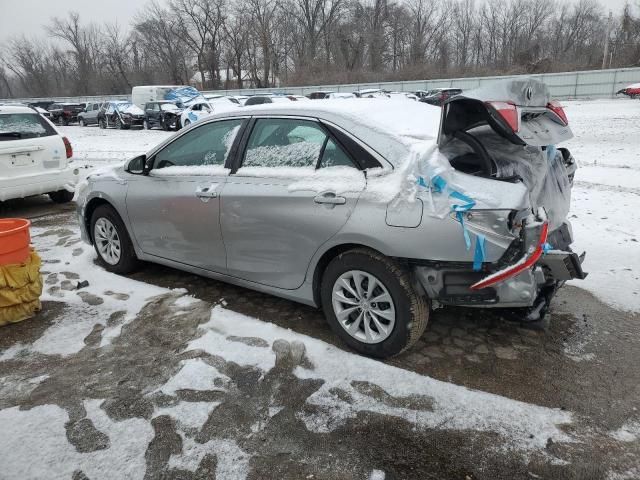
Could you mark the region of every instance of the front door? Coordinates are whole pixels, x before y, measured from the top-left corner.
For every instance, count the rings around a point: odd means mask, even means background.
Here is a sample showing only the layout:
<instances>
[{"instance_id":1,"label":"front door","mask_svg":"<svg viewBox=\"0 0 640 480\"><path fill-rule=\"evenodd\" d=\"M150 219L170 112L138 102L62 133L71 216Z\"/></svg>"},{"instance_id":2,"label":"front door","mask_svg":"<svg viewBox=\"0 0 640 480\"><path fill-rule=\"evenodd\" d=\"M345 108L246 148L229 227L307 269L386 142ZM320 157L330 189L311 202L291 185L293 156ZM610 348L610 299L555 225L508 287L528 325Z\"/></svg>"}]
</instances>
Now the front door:
<instances>
[{"instance_id":1,"label":"front door","mask_svg":"<svg viewBox=\"0 0 640 480\"><path fill-rule=\"evenodd\" d=\"M135 239L142 251L146 254L222 273L226 271L226 255L219 224L220 206L220 193L228 172L224 166L237 133L243 122L242 118L204 124L180 136L149 159L153 167L147 176L138 176L129 183L126 201L128 214Z\"/></svg>"},{"instance_id":2,"label":"front door","mask_svg":"<svg viewBox=\"0 0 640 480\"><path fill-rule=\"evenodd\" d=\"M311 259L320 246L338 232L348 219L365 184L364 173L357 170L351 160L334 139L330 138L322 126L315 121L295 118L261 118L256 120L248 141L241 167L229 177L223 188L221 214L221 225L227 253L228 274L247 280L284 289L294 289L301 286ZM351 185L345 190L345 176L350 179Z\"/></svg>"}]
</instances>

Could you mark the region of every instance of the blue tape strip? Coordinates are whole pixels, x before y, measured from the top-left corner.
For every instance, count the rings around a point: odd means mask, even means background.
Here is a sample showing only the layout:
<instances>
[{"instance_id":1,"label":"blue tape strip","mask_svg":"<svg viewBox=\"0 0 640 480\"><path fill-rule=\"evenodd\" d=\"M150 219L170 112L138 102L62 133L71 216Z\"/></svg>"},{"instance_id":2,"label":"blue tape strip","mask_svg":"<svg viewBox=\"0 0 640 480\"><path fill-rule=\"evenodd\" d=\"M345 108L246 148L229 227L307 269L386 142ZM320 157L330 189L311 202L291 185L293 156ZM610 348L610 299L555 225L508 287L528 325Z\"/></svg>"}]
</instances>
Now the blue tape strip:
<instances>
[{"instance_id":1,"label":"blue tape strip","mask_svg":"<svg viewBox=\"0 0 640 480\"><path fill-rule=\"evenodd\" d=\"M546 254L550 251L554 249L554 248L550 243L546 242L542 245L543 254Z\"/></svg>"},{"instance_id":2,"label":"blue tape strip","mask_svg":"<svg viewBox=\"0 0 640 480\"><path fill-rule=\"evenodd\" d=\"M419 176L417 180L417 184L422 187L425 188L429 187L428 186L426 182L422 176Z\"/></svg>"},{"instance_id":3,"label":"blue tape strip","mask_svg":"<svg viewBox=\"0 0 640 480\"><path fill-rule=\"evenodd\" d=\"M474 255L473 268L474 271L480 271L482 268L482 264L485 258L485 237L481 235L477 235Z\"/></svg>"},{"instance_id":4,"label":"blue tape strip","mask_svg":"<svg viewBox=\"0 0 640 480\"><path fill-rule=\"evenodd\" d=\"M444 191L447 185L447 182L441 177L437 175L432 178L433 191L437 193L442 192Z\"/></svg>"}]
</instances>

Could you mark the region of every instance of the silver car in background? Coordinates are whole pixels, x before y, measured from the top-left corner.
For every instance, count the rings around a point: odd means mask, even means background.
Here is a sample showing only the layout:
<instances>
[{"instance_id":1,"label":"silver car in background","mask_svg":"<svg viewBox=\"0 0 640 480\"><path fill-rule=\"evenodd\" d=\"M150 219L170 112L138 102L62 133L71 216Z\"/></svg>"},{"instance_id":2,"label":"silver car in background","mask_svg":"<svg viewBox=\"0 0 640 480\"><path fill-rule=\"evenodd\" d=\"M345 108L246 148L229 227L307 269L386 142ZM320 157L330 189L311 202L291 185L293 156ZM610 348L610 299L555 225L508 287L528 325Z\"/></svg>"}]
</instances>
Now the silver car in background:
<instances>
[{"instance_id":1,"label":"silver car in background","mask_svg":"<svg viewBox=\"0 0 640 480\"><path fill-rule=\"evenodd\" d=\"M571 278L584 278L580 257L571 251L571 228L567 220L575 163L569 152L554 145L572 136L562 106L550 100L545 85L529 79L455 97L441 108L414 102L385 102L378 99L355 101L292 102L245 108L213 115L181 131L156 148L117 167L92 174L78 193L78 214L84 240L94 245L103 266L114 273L127 273L136 268L139 260L155 262L322 308L331 327L352 349L377 358L399 354L423 334L432 307L447 305L510 309L529 321L541 319L558 287Z\"/></svg>"}]
</instances>

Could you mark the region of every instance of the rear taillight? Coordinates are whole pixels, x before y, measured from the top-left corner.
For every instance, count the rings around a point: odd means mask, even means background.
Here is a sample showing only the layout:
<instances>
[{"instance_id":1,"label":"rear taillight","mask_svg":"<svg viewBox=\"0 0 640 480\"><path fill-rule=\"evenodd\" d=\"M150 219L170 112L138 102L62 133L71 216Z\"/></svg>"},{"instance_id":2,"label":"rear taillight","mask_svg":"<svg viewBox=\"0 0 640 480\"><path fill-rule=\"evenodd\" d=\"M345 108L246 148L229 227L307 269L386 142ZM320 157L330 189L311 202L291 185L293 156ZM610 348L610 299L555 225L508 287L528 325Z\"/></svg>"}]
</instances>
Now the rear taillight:
<instances>
[{"instance_id":1,"label":"rear taillight","mask_svg":"<svg viewBox=\"0 0 640 480\"><path fill-rule=\"evenodd\" d=\"M73 155L73 151L72 146L70 142L67 137L63 137L63 142L65 146L66 158L68 159L72 157Z\"/></svg>"},{"instance_id":2,"label":"rear taillight","mask_svg":"<svg viewBox=\"0 0 640 480\"><path fill-rule=\"evenodd\" d=\"M563 107L560 103L560 102L553 100L547 106L547 108L554 112L557 116L561 119L565 126L568 125L569 122Z\"/></svg>"},{"instance_id":3,"label":"rear taillight","mask_svg":"<svg viewBox=\"0 0 640 480\"><path fill-rule=\"evenodd\" d=\"M546 221L542 226L539 240L533 252L511 267L495 273L472 285L470 290L479 290L500 283L521 273L533 267L544 253L544 246L547 240L548 234L548 224Z\"/></svg>"},{"instance_id":4,"label":"rear taillight","mask_svg":"<svg viewBox=\"0 0 640 480\"><path fill-rule=\"evenodd\" d=\"M513 131L515 133L519 131L520 127L520 119L518 110L515 104L510 102L495 101L487 102L488 106L489 105L494 109Z\"/></svg>"}]
</instances>

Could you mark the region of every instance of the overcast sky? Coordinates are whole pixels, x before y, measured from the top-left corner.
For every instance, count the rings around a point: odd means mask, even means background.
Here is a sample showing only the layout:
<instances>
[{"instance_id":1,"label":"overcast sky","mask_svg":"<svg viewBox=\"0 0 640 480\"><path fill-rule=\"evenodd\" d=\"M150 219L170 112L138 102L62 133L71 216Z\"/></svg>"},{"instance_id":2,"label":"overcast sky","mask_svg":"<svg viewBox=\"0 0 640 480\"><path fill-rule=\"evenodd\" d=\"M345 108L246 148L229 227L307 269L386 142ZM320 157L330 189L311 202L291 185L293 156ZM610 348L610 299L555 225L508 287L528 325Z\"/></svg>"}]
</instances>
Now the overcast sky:
<instances>
[{"instance_id":1,"label":"overcast sky","mask_svg":"<svg viewBox=\"0 0 640 480\"><path fill-rule=\"evenodd\" d=\"M43 34L42 25L48 24L51 17L56 16L65 16L68 11L77 11L83 20L101 23L118 21L122 26L128 26L135 14L139 10L146 4L146 0L0 0L0 39L0 43L12 36L24 33L29 36ZM601 4L617 11L621 10L626 0L601 0Z\"/></svg>"}]
</instances>

